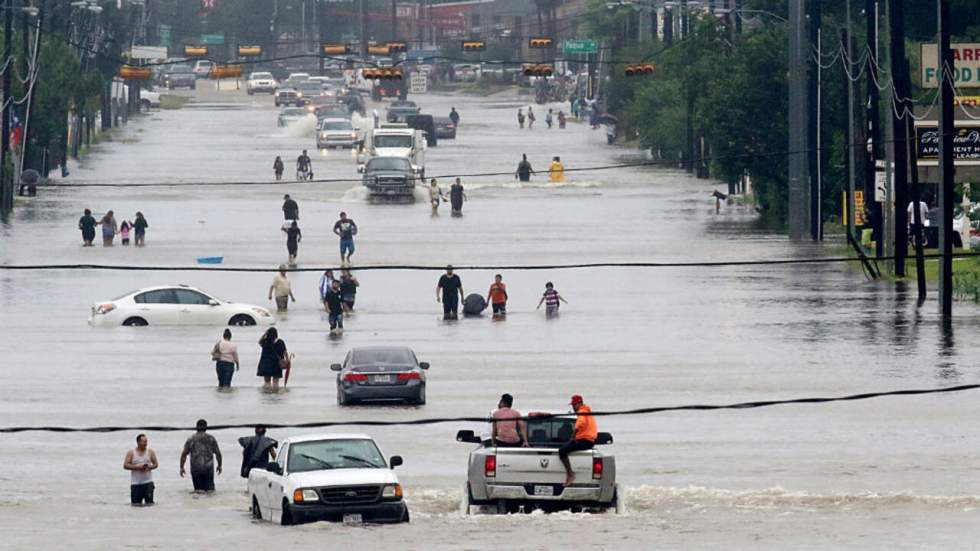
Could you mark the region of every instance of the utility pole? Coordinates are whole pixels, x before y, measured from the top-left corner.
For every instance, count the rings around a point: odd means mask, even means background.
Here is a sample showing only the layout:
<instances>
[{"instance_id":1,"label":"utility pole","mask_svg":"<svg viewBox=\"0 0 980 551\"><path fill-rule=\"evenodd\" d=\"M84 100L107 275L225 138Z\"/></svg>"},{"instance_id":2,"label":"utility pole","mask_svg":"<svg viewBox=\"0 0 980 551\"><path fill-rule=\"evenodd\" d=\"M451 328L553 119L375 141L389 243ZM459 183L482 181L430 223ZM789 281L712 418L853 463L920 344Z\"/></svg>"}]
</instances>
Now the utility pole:
<instances>
[{"instance_id":1,"label":"utility pole","mask_svg":"<svg viewBox=\"0 0 980 551\"><path fill-rule=\"evenodd\" d=\"M939 203L940 214L939 227L939 245L940 253L939 278L940 311L944 328L950 329L952 316L952 237L954 177L953 139L954 127L954 113L953 109L954 91L953 72L954 66L952 52L950 47L949 0L938 0L938 66L940 78L940 112L939 129L941 138L940 145L940 162Z\"/></svg>"},{"instance_id":2,"label":"utility pole","mask_svg":"<svg viewBox=\"0 0 980 551\"><path fill-rule=\"evenodd\" d=\"M789 9L789 119L788 123L789 135L789 190L788 226L790 239L799 240L811 230L810 211L810 134L807 123L809 107L809 95L807 63L809 48L806 17L806 0L790 0Z\"/></svg>"},{"instance_id":3,"label":"utility pole","mask_svg":"<svg viewBox=\"0 0 980 551\"><path fill-rule=\"evenodd\" d=\"M892 112L893 135L898 139L894 146L894 160L895 164L893 172L895 193L895 212L894 216L895 234L895 275L899 277L906 276L905 262L908 252L907 220L908 190L908 158L915 153L910 152L906 120L910 118L912 106L909 100L911 85L904 41L905 37L903 8L901 0L889 0L890 60L898 113Z\"/></svg>"},{"instance_id":4,"label":"utility pole","mask_svg":"<svg viewBox=\"0 0 980 551\"><path fill-rule=\"evenodd\" d=\"M360 56L362 60L367 59L368 55L367 19L367 7L366 0L359 0L359 29L360 51Z\"/></svg>"},{"instance_id":5,"label":"utility pole","mask_svg":"<svg viewBox=\"0 0 980 551\"><path fill-rule=\"evenodd\" d=\"M398 41L398 32L397 9L397 0L392 0L391 5L391 41Z\"/></svg>"},{"instance_id":6,"label":"utility pole","mask_svg":"<svg viewBox=\"0 0 980 551\"><path fill-rule=\"evenodd\" d=\"M869 146L866 158L864 190L865 204L869 206L870 219L876 239L876 256L882 256L885 236L882 227L882 210L876 200L876 161L881 155L879 95L879 91L875 80L877 76L878 40L877 16L878 6L877 0L866 0L865 4L867 36L866 46L867 50L867 64L866 68L867 76L868 98L866 114Z\"/></svg>"},{"instance_id":7,"label":"utility pole","mask_svg":"<svg viewBox=\"0 0 980 551\"><path fill-rule=\"evenodd\" d=\"M2 123L2 145L0 145L0 187L2 191L0 199L0 212L5 217L12 210L14 185L11 176L12 172L8 170L9 153L11 90L11 71L4 69L2 77L3 96ZM4 52L3 59L10 60L12 53L12 23L13 15L12 10L14 0L6 0L4 4Z\"/></svg>"},{"instance_id":8,"label":"utility pole","mask_svg":"<svg viewBox=\"0 0 980 551\"><path fill-rule=\"evenodd\" d=\"M810 207L810 237L816 241L822 239L822 214L821 209L822 171L821 130L821 60L819 52L816 62L807 64L809 69L807 72L809 93L808 102L808 120L807 124L810 143L814 146L808 156L810 173L809 189ZM821 26L821 10L819 1L811 1L806 7L809 19L807 52L810 44L815 44L817 51L822 53ZM805 55L804 60L814 56Z\"/></svg>"},{"instance_id":9,"label":"utility pole","mask_svg":"<svg viewBox=\"0 0 980 551\"><path fill-rule=\"evenodd\" d=\"M674 30L674 26L673 11L671 7L664 7L663 24L663 39L665 47L673 44Z\"/></svg>"},{"instance_id":10,"label":"utility pole","mask_svg":"<svg viewBox=\"0 0 980 551\"><path fill-rule=\"evenodd\" d=\"M854 82L850 75L853 68L849 61L854 59L853 50L853 42L851 19L851 0L846 0L846 26L844 32L845 45L847 56L844 75L847 80L848 108L848 135L847 145L848 164L847 211L847 224L848 239L855 239L855 222L856 218L855 207L855 184L857 176L856 166L857 140L858 133L856 127Z\"/></svg>"}]
</instances>

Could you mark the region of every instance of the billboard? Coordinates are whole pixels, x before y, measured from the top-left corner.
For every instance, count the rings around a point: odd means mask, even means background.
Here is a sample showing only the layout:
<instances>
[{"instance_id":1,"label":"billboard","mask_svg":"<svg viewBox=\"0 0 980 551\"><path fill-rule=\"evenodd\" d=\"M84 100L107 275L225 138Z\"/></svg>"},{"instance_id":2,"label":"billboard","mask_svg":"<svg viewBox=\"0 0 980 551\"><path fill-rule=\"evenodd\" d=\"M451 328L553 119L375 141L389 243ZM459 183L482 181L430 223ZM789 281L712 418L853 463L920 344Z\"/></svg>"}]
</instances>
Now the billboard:
<instances>
[{"instance_id":1,"label":"billboard","mask_svg":"<svg viewBox=\"0 0 980 551\"><path fill-rule=\"evenodd\" d=\"M953 155L955 161L980 161L980 122L957 121L954 128L953 145ZM924 121L916 123L915 132L916 159L925 160L934 160L939 158L940 136L936 121Z\"/></svg>"},{"instance_id":2,"label":"billboard","mask_svg":"<svg viewBox=\"0 0 980 551\"><path fill-rule=\"evenodd\" d=\"M980 43L951 44L954 61L954 83L957 88L969 88L980 87ZM922 43L920 47L920 85L925 88L938 88L938 48L936 43Z\"/></svg>"}]
</instances>

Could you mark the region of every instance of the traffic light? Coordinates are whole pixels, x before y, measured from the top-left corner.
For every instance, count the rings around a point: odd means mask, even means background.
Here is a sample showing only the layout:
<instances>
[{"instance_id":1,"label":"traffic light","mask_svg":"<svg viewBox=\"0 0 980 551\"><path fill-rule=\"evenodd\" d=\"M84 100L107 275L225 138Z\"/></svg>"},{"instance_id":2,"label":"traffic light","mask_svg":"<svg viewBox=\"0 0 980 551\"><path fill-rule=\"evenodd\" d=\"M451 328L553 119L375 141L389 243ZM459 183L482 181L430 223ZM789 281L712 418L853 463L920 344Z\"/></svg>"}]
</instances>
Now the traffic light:
<instances>
[{"instance_id":1,"label":"traffic light","mask_svg":"<svg viewBox=\"0 0 980 551\"><path fill-rule=\"evenodd\" d=\"M407 51L407 44L404 42L388 42L386 45L390 54L397 53L402 53Z\"/></svg>"},{"instance_id":2,"label":"traffic light","mask_svg":"<svg viewBox=\"0 0 980 551\"><path fill-rule=\"evenodd\" d=\"M624 70L624 74L626 77L643 76L653 75L654 71L654 64L648 63L643 64L627 65Z\"/></svg>"},{"instance_id":3,"label":"traffic light","mask_svg":"<svg viewBox=\"0 0 980 551\"><path fill-rule=\"evenodd\" d=\"M471 52L486 51L486 42L481 40L463 40L462 43L462 52Z\"/></svg>"},{"instance_id":4,"label":"traffic light","mask_svg":"<svg viewBox=\"0 0 980 551\"><path fill-rule=\"evenodd\" d=\"M126 80L148 80L152 78L152 70L148 67L139 67L124 65L119 70L119 77Z\"/></svg>"},{"instance_id":5,"label":"traffic light","mask_svg":"<svg viewBox=\"0 0 980 551\"><path fill-rule=\"evenodd\" d=\"M523 74L529 77L533 76L538 77L551 77L554 73L554 67L550 64L524 64L522 67Z\"/></svg>"},{"instance_id":6,"label":"traffic light","mask_svg":"<svg viewBox=\"0 0 980 551\"><path fill-rule=\"evenodd\" d=\"M529 39L529 48L534 49L547 49L553 47L554 43L552 38L548 37L533 37Z\"/></svg>"},{"instance_id":7,"label":"traffic light","mask_svg":"<svg viewBox=\"0 0 980 551\"><path fill-rule=\"evenodd\" d=\"M352 49L350 45L345 43L324 43L322 46L323 55L348 55L352 53Z\"/></svg>"},{"instance_id":8,"label":"traffic light","mask_svg":"<svg viewBox=\"0 0 980 551\"><path fill-rule=\"evenodd\" d=\"M242 45L238 47L238 55L241 57L256 57L261 56L262 52L262 47L257 45Z\"/></svg>"},{"instance_id":9,"label":"traffic light","mask_svg":"<svg viewBox=\"0 0 980 551\"><path fill-rule=\"evenodd\" d=\"M402 70L398 68L366 68L362 70L362 76L365 79L380 80L402 80L403 78Z\"/></svg>"},{"instance_id":10,"label":"traffic light","mask_svg":"<svg viewBox=\"0 0 980 551\"><path fill-rule=\"evenodd\" d=\"M206 56L208 52L207 47L201 46L197 46L185 45L184 50L185 56L192 57L201 57Z\"/></svg>"},{"instance_id":11,"label":"traffic light","mask_svg":"<svg viewBox=\"0 0 980 551\"><path fill-rule=\"evenodd\" d=\"M210 72L210 77L214 79L231 78L236 78L240 77L242 73L242 69L240 65L214 65Z\"/></svg>"},{"instance_id":12,"label":"traffic light","mask_svg":"<svg viewBox=\"0 0 980 551\"><path fill-rule=\"evenodd\" d=\"M371 55L376 55L385 56L389 55L390 51L388 45L368 45L368 53Z\"/></svg>"}]
</instances>

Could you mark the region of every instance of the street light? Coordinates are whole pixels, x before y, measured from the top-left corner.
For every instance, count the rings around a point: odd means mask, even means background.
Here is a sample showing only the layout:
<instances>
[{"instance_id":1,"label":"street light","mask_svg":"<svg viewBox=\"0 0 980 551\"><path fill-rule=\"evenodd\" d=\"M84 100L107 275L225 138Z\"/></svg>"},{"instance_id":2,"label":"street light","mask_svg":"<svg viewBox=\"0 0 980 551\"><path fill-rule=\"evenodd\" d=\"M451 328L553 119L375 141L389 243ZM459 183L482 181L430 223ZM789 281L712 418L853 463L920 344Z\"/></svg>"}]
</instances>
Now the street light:
<instances>
[{"instance_id":1,"label":"street light","mask_svg":"<svg viewBox=\"0 0 980 551\"><path fill-rule=\"evenodd\" d=\"M40 11L39 8L32 6L12 7L8 7L0 7L0 9L5 10L24 13L32 17L37 17Z\"/></svg>"}]
</instances>

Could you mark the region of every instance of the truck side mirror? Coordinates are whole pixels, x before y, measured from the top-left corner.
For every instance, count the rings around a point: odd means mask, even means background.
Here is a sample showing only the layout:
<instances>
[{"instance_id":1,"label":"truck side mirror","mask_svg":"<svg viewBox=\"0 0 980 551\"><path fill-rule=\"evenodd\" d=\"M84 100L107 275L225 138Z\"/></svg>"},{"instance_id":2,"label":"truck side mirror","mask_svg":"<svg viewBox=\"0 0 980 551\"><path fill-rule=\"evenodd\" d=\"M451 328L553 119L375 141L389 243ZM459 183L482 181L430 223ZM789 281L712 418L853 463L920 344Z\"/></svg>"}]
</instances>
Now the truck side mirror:
<instances>
[{"instance_id":1,"label":"truck side mirror","mask_svg":"<svg viewBox=\"0 0 980 551\"><path fill-rule=\"evenodd\" d=\"M392 455L389 460L390 468L393 469L398 466L403 465L403 457L396 455Z\"/></svg>"},{"instance_id":2,"label":"truck side mirror","mask_svg":"<svg viewBox=\"0 0 980 551\"><path fill-rule=\"evenodd\" d=\"M358 165L357 170L357 172L363 174L365 170L365 166L363 165Z\"/></svg>"},{"instance_id":3,"label":"truck side mirror","mask_svg":"<svg viewBox=\"0 0 980 551\"><path fill-rule=\"evenodd\" d=\"M279 463L271 462L266 465L266 470L281 476L283 473L282 467Z\"/></svg>"},{"instance_id":4,"label":"truck side mirror","mask_svg":"<svg viewBox=\"0 0 980 551\"><path fill-rule=\"evenodd\" d=\"M607 432L599 432L596 439L595 444L598 445L605 445L612 444L614 440L612 435Z\"/></svg>"},{"instance_id":5,"label":"truck side mirror","mask_svg":"<svg viewBox=\"0 0 980 551\"><path fill-rule=\"evenodd\" d=\"M425 370L429 369L430 365L428 362L420 362L419 364L419 368Z\"/></svg>"},{"instance_id":6,"label":"truck side mirror","mask_svg":"<svg viewBox=\"0 0 980 551\"><path fill-rule=\"evenodd\" d=\"M474 431L470 430L461 430L457 432L456 440L459 442L470 443L474 443L478 444L482 442L479 436L475 435Z\"/></svg>"}]
</instances>

